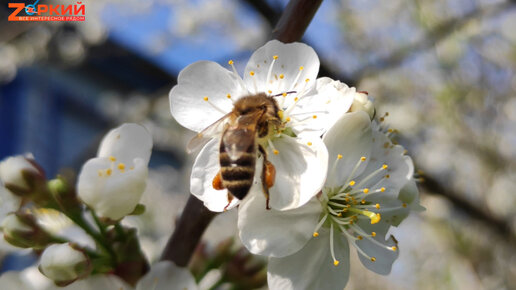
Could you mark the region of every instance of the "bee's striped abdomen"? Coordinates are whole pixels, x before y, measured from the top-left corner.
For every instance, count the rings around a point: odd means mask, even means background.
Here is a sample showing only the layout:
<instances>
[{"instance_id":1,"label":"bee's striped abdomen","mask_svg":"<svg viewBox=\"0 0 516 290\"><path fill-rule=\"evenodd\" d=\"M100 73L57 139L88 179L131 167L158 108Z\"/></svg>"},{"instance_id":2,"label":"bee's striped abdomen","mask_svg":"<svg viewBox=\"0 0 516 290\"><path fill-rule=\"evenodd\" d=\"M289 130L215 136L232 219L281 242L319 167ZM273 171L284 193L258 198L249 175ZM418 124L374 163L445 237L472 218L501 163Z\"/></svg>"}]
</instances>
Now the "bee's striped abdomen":
<instances>
[{"instance_id":1,"label":"bee's striped abdomen","mask_svg":"<svg viewBox=\"0 0 516 290\"><path fill-rule=\"evenodd\" d=\"M221 141L220 150L220 154L219 156L220 160L222 183L223 187L228 189L227 190L238 199L243 199L249 191L252 185L254 177L256 155L254 142L252 142L245 152L242 152L238 158L234 160L230 158L229 154L226 152L225 145Z\"/></svg>"}]
</instances>

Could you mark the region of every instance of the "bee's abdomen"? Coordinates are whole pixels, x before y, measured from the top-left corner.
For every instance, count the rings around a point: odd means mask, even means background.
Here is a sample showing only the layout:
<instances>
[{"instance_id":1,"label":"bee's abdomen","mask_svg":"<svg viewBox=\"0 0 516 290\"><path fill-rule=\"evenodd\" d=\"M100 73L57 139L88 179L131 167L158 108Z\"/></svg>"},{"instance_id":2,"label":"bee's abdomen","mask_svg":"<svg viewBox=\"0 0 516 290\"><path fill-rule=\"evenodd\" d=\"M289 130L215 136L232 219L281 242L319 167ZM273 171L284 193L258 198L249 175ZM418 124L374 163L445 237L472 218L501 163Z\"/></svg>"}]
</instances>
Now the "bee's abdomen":
<instances>
[{"instance_id":1,"label":"bee's abdomen","mask_svg":"<svg viewBox=\"0 0 516 290\"><path fill-rule=\"evenodd\" d=\"M247 194L251 187L253 182L255 170L255 152L250 153L246 152L242 154L237 160L231 160L226 152L220 152L220 159L222 183L223 187L227 188L230 193L239 199L243 199Z\"/></svg>"}]
</instances>

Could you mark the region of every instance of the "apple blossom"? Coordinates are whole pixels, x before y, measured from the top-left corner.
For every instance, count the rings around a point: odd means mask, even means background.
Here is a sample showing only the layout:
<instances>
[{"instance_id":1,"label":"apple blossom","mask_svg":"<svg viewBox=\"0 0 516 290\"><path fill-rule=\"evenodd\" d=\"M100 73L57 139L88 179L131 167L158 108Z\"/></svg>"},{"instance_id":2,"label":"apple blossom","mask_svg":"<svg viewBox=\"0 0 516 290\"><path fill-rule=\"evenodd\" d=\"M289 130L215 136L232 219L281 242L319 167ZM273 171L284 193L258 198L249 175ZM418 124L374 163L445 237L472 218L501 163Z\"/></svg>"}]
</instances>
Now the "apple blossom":
<instances>
[{"instance_id":1,"label":"apple blossom","mask_svg":"<svg viewBox=\"0 0 516 290\"><path fill-rule=\"evenodd\" d=\"M78 179L77 189L79 197L101 217L118 220L131 213L137 205L145 188L148 171L148 163L150 158L152 146L152 138L146 129L140 125L127 123L109 132L102 141L96 158L92 158L84 164Z\"/></svg>"},{"instance_id":2,"label":"apple blossom","mask_svg":"<svg viewBox=\"0 0 516 290\"><path fill-rule=\"evenodd\" d=\"M42 274L55 282L56 284L61 286L69 284L76 280L86 276L90 273L92 267L89 259L83 252L76 249L68 243L64 244L55 244L48 247L44 250L41 256L39 268Z\"/></svg>"},{"instance_id":3,"label":"apple blossom","mask_svg":"<svg viewBox=\"0 0 516 290\"><path fill-rule=\"evenodd\" d=\"M20 196L31 193L35 188L37 180L38 181L44 180L44 174L42 169L34 162L34 158L30 153L25 156L20 155L9 157L0 162L0 182L12 193Z\"/></svg>"},{"instance_id":4,"label":"apple blossom","mask_svg":"<svg viewBox=\"0 0 516 290\"><path fill-rule=\"evenodd\" d=\"M181 71L178 78L178 83L170 92L170 103L172 116L183 126L193 131L200 132L230 112L235 101L242 97L262 93L274 98L280 110L278 114L282 123L278 128L274 128L272 133L258 141L265 149L270 161L276 168L276 180L274 186L270 188L270 206L275 209L285 210L299 207L308 202L323 186L327 167L327 151L319 137L325 130L324 115L328 113L323 106L315 108L308 105L314 102L316 77L319 69L319 59L312 48L302 43L284 44L274 39L254 52L246 66L243 79L238 75L233 61L229 61L232 71L228 70L213 62L202 61L192 64ZM220 138L224 126L218 126L211 132L202 133L213 139L206 144L199 154L193 166L190 191L212 211L223 211L228 204L227 190L215 190L212 185L212 181L220 169L218 157ZM227 208L235 207L241 201L234 199ZM256 163L257 172L261 172L260 161ZM348 111L350 103L342 111ZM255 182L254 187L262 187Z\"/></svg>"},{"instance_id":5,"label":"apple blossom","mask_svg":"<svg viewBox=\"0 0 516 290\"><path fill-rule=\"evenodd\" d=\"M349 276L349 244L355 247L364 266L378 274L388 274L394 261L398 255L398 243L392 236L385 238L390 226L398 226L411 210L420 210L417 188L413 182L413 166L411 158L405 155L405 151L400 145L393 145L387 135L380 131L379 127L371 123L369 115L360 111L343 115L323 137L329 153L328 176L321 194L302 207L288 211L266 213L260 206L262 196L254 191L251 197L242 203L238 222L239 234L245 246L253 253L269 256L268 279L270 289L331 289L344 287Z\"/></svg>"}]
</instances>

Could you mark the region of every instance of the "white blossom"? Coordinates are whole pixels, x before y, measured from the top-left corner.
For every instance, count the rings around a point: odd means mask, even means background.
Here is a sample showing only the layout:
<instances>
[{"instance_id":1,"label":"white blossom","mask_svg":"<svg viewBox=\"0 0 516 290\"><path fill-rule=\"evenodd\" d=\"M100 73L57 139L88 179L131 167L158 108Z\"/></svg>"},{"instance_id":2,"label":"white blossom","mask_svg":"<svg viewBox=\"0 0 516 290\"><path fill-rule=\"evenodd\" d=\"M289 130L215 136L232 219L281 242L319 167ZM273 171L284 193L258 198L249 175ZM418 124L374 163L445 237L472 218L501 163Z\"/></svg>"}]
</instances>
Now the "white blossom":
<instances>
[{"instance_id":1,"label":"white blossom","mask_svg":"<svg viewBox=\"0 0 516 290\"><path fill-rule=\"evenodd\" d=\"M231 111L235 100L245 96L264 93L276 101L280 110L281 128L275 128L273 133L257 141L264 147L270 162L276 167L276 176L275 183L270 189L270 206L275 209L284 210L296 208L308 202L323 187L327 166L327 151L319 137L325 130L324 115L328 113L323 106L315 107L310 104L316 103L315 84L320 62L313 49L305 44L297 43L286 44L273 40L257 50L251 57L247 65L242 79L236 71L233 61L229 61L232 70L228 70L214 62L204 61L197 62L187 67L179 73L178 84L170 91L170 102L172 115L183 126L198 133ZM201 150L194 164L191 179L191 193L203 201L211 211L223 211L228 203L226 190L215 190L212 185L212 181L220 169L218 157L220 138L224 126L220 126L210 142ZM256 163L257 175L261 173L261 159ZM227 209L236 206L240 201L234 199ZM250 189L262 187L255 178L255 185ZM347 111L351 103L342 110Z\"/></svg>"},{"instance_id":2,"label":"white blossom","mask_svg":"<svg viewBox=\"0 0 516 290\"><path fill-rule=\"evenodd\" d=\"M24 156L20 155L9 157L4 160L0 163L0 182L14 193L28 192L33 189L31 184L31 180L30 176L44 177L44 175L41 169L37 167L33 161L33 158L31 154Z\"/></svg>"},{"instance_id":3,"label":"white blossom","mask_svg":"<svg viewBox=\"0 0 516 290\"><path fill-rule=\"evenodd\" d=\"M46 248L43 252L41 256L39 268L42 274L57 283L62 283L65 285L70 283L81 277L88 275L91 270L91 265L88 257L82 252L73 248L70 244L66 243L67 244L54 244Z\"/></svg>"},{"instance_id":4,"label":"white blossom","mask_svg":"<svg viewBox=\"0 0 516 290\"><path fill-rule=\"evenodd\" d=\"M151 266L150 271L137 282L136 290L145 290L149 289L158 290L194 290L198 289L193 276L188 269L176 266L173 262L167 261L162 261Z\"/></svg>"},{"instance_id":5,"label":"white blossom","mask_svg":"<svg viewBox=\"0 0 516 290\"><path fill-rule=\"evenodd\" d=\"M102 141L96 158L91 159L85 163L79 176L77 188L79 197L89 206L94 209L98 216L118 220L131 213L139 202L142 194L145 189L148 170L148 163L150 158L152 146L152 139L148 131L140 125L128 123L110 131Z\"/></svg>"},{"instance_id":6,"label":"white blossom","mask_svg":"<svg viewBox=\"0 0 516 290\"><path fill-rule=\"evenodd\" d=\"M405 151L400 145L393 145L389 138L376 126L371 123L369 115L361 111L343 115L323 137L329 153L328 177L321 193L304 206L295 210L268 213L260 207L261 196L256 193L242 203L238 224L242 241L251 252L269 256L268 277L270 289L332 289L344 287L349 277L349 244L355 247L364 266L379 274L388 274L394 261L398 255L398 243L392 236L386 237L388 231L391 226L398 226L411 210L420 210L418 192L412 179L413 167L411 158L405 155Z\"/></svg>"}]
</instances>

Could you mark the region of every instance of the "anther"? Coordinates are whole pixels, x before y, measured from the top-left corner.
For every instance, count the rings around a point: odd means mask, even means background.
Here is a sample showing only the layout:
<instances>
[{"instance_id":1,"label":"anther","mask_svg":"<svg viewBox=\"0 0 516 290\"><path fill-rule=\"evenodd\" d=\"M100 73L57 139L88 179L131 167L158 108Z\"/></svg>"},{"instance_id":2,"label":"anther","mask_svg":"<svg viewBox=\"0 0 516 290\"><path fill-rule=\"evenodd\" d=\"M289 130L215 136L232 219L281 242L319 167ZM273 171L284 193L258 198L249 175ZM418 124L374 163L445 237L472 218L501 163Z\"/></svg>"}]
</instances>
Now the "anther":
<instances>
[{"instance_id":1,"label":"anther","mask_svg":"<svg viewBox=\"0 0 516 290\"><path fill-rule=\"evenodd\" d=\"M112 173L112 170L111 169L107 169L106 172L106 173L109 177Z\"/></svg>"},{"instance_id":2,"label":"anther","mask_svg":"<svg viewBox=\"0 0 516 290\"><path fill-rule=\"evenodd\" d=\"M312 118L315 119L317 118L317 115L313 115Z\"/></svg>"},{"instance_id":3,"label":"anther","mask_svg":"<svg viewBox=\"0 0 516 290\"><path fill-rule=\"evenodd\" d=\"M305 68L302 66L300 66L299 69L301 71Z\"/></svg>"},{"instance_id":4,"label":"anther","mask_svg":"<svg viewBox=\"0 0 516 290\"><path fill-rule=\"evenodd\" d=\"M109 160L112 162L115 162L116 160L117 159L113 156L109 156Z\"/></svg>"},{"instance_id":5,"label":"anther","mask_svg":"<svg viewBox=\"0 0 516 290\"><path fill-rule=\"evenodd\" d=\"M371 257L371 261L374 262L376 261L376 258L375 257Z\"/></svg>"},{"instance_id":6,"label":"anther","mask_svg":"<svg viewBox=\"0 0 516 290\"><path fill-rule=\"evenodd\" d=\"M307 145L310 146L312 145L312 142L307 142Z\"/></svg>"},{"instance_id":7,"label":"anther","mask_svg":"<svg viewBox=\"0 0 516 290\"><path fill-rule=\"evenodd\" d=\"M234 61L233 60L229 60L228 63L229 65L233 65L234 63Z\"/></svg>"},{"instance_id":8,"label":"anther","mask_svg":"<svg viewBox=\"0 0 516 290\"><path fill-rule=\"evenodd\" d=\"M102 170L98 170L98 176L101 177L103 175Z\"/></svg>"},{"instance_id":9,"label":"anther","mask_svg":"<svg viewBox=\"0 0 516 290\"><path fill-rule=\"evenodd\" d=\"M274 60L278 59L278 57L279 56L275 55L273 57Z\"/></svg>"},{"instance_id":10,"label":"anther","mask_svg":"<svg viewBox=\"0 0 516 290\"><path fill-rule=\"evenodd\" d=\"M300 99L297 97L295 97L294 100L296 102Z\"/></svg>"},{"instance_id":11,"label":"anther","mask_svg":"<svg viewBox=\"0 0 516 290\"><path fill-rule=\"evenodd\" d=\"M333 264L335 265L333 266L338 266L339 265L339 261L337 260L335 260Z\"/></svg>"},{"instance_id":12,"label":"anther","mask_svg":"<svg viewBox=\"0 0 516 290\"><path fill-rule=\"evenodd\" d=\"M118 169L122 171L125 169L125 164L123 163L119 163L118 165Z\"/></svg>"},{"instance_id":13,"label":"anther","mask_svg":"<svg viewBox=\"0 0 516 290\"><path fill-rule=\"evenodd\" d=\"M358 240L362 240L364 238L360 235L358 235L357 238Z\"/></svg>"},{"instance_id":14,"label":"anther","mask_svg":"<svg viewBox=\"0 0 516 290\"><path fill-rule=\"evenodd\" d=\"M337 157L337 159L341 159L344 157L340 154L338 154Z\"/></svg>"},{"instance_id":15,"label":"anther","mask_svg":"<svg viewBox=\"0 0 516 290\"><path fill-rule=\"evenodd\" d=\"M408 204L404 203L403 202L402 207L406 208L408 206L406 205Z\"/></svg>"},{"instance_id":16,"label":"anther","mask_svg":"<svg viewBox=\"0 0 516 290\"><path fill-rule=\"evenodd\" d=\"M278 155L279 153L279 151L275 149L273 152L274 155Z\"/></svg>"},{"instance_id":17,"label":"anther","mask_svg":"<svg viewBox=\"0 0 516 290\"><path fill-rule=\"evenodd\" d=\"M388 167L388 165L387 164L383 164L382 167L382 169L387 169Z\"/></svg>"},{"instance_id":18,"label":"anther","mask_svg":"<svg viewBox=\"0 0 516 290\"><path fill-rule=\"evenodd\" d=\"M382 192L385 192L386 188L385 190L385 187L384 187L380 188L381 193Z\"/></svg>"},{"instance_id":19,"label":"anther","mask_svg":"<svg viewBox=\"0 0 516 290\"><path fill-rule=\"evenodd\" d=\"M390 175L388 174L386 175L385 176L386 179L390 178Z\"/></svg>"},{"instance_id":20,"label":"anther","mask_svg":"<svg viewBox=\"0 0 516 290\"><path fill-rule=\"evenodd\" d=\"M306 81L305 82L307 83L311 80L308 78L304 80Z\"/></svg>"},{"instance_id":21,"label":"anther","mask_svg":"<svg viewBox=\"0 0 516 290\"><path fill-rule=\"evenodd\" d=\"M369 189L368 188L364 188L363 191L364 195L365 194L369 193Z\"/></svg>"},{"instance_id":22,"label":"anther","mask_svg":"<svg viewBox=\"0 0 516 290\"><path fill-rule=\"evenodd\" d=\"M284 74L280 74L279 77L281 79L285 78L284 77Z\"/></svg>"},{"instance_id":23,"label":"anther","mask_svg":"<svg viewBox=\"0 0 516 290\"><path fill-rule=\"evenodd\" d=\"M397 247L396 246L392 246L391 249L392 251L396 251L397 249Z\"/></svg>"},{"instance_id":24,"label":"anther","mask_svg":"<svg viewBox=\"0 0 516 290\"><path fill-rule=\"evenodd\" d=\"M254 71L250 71L249 73L252 77L253 75L254 77L255 73Z\"/></svg>"},{"instance_id":25,"label":"anther","mask_svg":"<svg viewBox=\"0 0 516 290\"><path fill-rule=\"evenodd\" d=\"M352 180L352 181L349 182L350 187L351 186L354 186L356 182Z\"/></svg>"},{"instance_id":26,"label":"anther","mask_svg":"<svg viewBox=\"0 0 516 290\"><path fill-rule=\"evenodd\" d=\"M229 94L227 94L227 98L230 99L231 99L231 95Z\"/></svg>"},{"instance_id":27,"label":"anther","mask_svg":"<svg viewBox=\"0 0 516 290\"><path fill-rule=\"evenodd\" d=\"M281 94L283 95L281 96L286 97L287 95L287 93L285 92Z\"/></svg>"},{"instance_id":28,"label":"anther","mask_svg":"<svg viewBox=\"0 0 516 290\"><path fill-rule=\"evenodd\" d=\"M290 122L291 120L290 116L289 118L288 116L286 119L286 122Z\"/></svg>"},{"instance_id":29,"label":"anther","mask_svg":"<svg viewBox=\"0 0 516 290\"><path fill-rule=\"evenodd\" d=\"M375 205L376 209L380 209L380 204L378 203Z\"/></svg>"},{"instance_id":30,"label":"anther","mask_svg":"<svg viewBox=\"0 0 516 290\"><path fill-rule=\"evenodd\" d=\"M318 237L319 235L319 233L318 232L314 232L313 235L313 237Z\"/></svg>"},{"instance_id":31,"label":"anther","mask_svg":"<svg viewBox=\"0 0 516 290\"><path fill-rule=\"evenodd\" d=\"M376 232L372 232L371 235L373 237L377 236L376 235Z\"/></svg>"},{"instance_id":32,"label":"anther","mask_svg":"<svg viewBox=\"0 0 516 290\"><path fill-rule=\"evenodd\" d=\"M366 157L363 156L359 159L362 161L366 161Z\"/></svg>"},{"instance_id":33,"label":"anther","mask_svg":"<svg viewBox=\"0 0 516 290\"><path fill-rule=\"evenodd\" d=\"M366 202L363 198L361 201L361 204L365 204Z\"/></svg>"},{"instance_id":34,"label":"anther","mask_svg":"<svg viewBox=\"0 0 516 290\"><path fill-rule=\"evenodd\" d=\"M204 99L204 101L208 101L210 99L206 96L202 99Z\"/></svg>"},{"instance_id":35,"label":"anther","mask_svg":"<svg viewBox=\"0 0 516 290\"><path fill-rule=\"evenodd\" d=\"M269 92L267 93L272 94L272 91L270 90L267 91Z\"/></svg>"}]
</instances>

